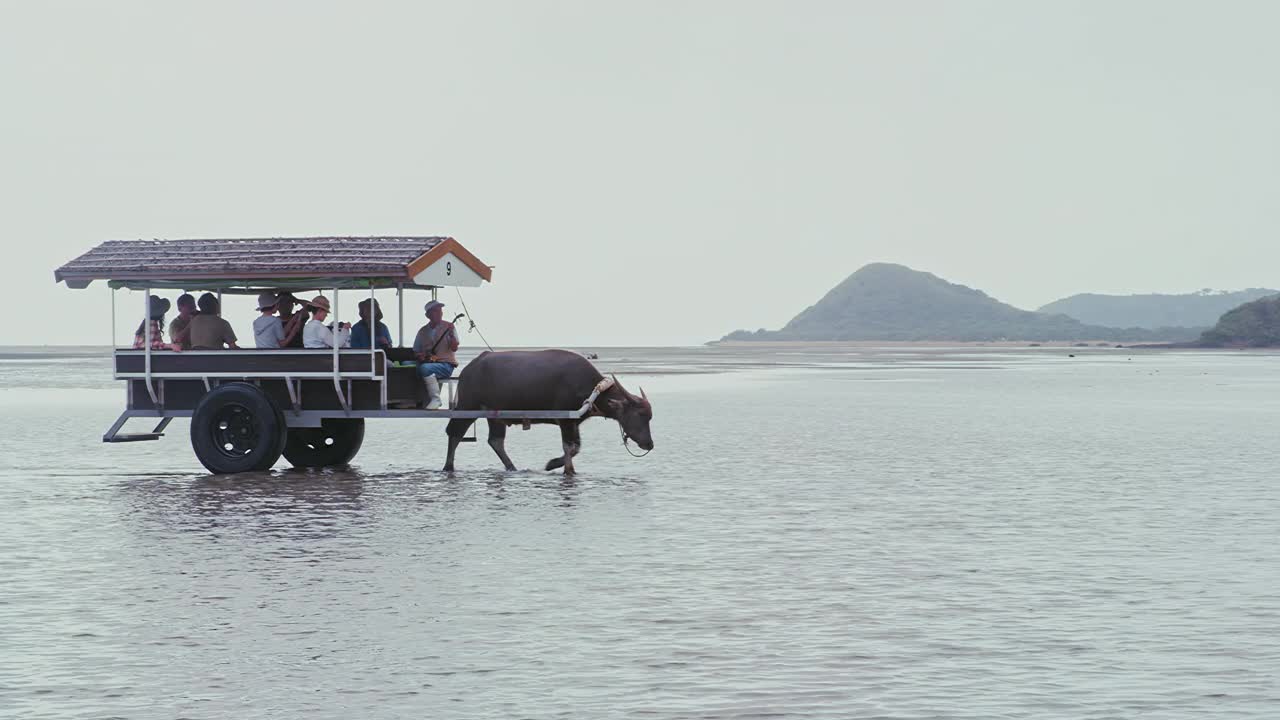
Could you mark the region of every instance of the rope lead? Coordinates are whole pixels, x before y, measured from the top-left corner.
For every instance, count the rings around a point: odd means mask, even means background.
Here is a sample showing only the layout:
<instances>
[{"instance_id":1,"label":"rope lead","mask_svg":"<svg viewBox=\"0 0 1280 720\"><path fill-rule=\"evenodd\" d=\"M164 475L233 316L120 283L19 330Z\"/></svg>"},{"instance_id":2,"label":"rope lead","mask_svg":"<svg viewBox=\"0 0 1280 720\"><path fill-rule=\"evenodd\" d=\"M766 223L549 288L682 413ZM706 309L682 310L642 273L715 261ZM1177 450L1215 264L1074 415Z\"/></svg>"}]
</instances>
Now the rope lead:
<instances>
[{"instance_id":1,"label":"rope lead","mask_svg":"<svg viewBox=\"0 0 1280 720\"><path fill-rule=\"evenodd\" d=\"M466 304L459 287L455 285L455 291L457 294L461 305L468 319L469 325L468 332L475 332L481 339L484 343L487 349L492 352L494 350L478 327Z\"/></svg>"}]
</instances>

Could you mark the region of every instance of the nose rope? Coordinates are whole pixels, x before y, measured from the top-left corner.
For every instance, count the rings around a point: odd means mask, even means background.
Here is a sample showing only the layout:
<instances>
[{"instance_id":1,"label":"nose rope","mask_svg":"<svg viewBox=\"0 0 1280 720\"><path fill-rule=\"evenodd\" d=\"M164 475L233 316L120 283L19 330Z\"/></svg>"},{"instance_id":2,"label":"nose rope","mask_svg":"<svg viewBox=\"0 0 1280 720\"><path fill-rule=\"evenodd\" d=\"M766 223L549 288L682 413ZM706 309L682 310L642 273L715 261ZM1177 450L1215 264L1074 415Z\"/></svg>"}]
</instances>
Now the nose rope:
<instances>
[{"instance_id":1,"label":"nose rope","mask_svg":"<svg viewBox=\"0 0 1280 720\"><path fill-rule=\"evenodd\" d=\"M620 430L622 437L622 443L627 452L633 457L638 458L644 457L652 451L652 448L640 454L636 454L631 450L628 442L629 438L625 431L619 423Z\"/></svg>"},{"instance_id":2,"label":"nose rope","mask_svg":"<svg viewBox=\"0 0 1280 720\"><path fill-rule=\"evenodd\" d=\"M611 376L601 379L585 402L582 409L592 414L605 415L595 407L595 403L601 394L613 387L616 383L616 377ZM633 457L639 458L647 455L651 450L647 450L640 454L633 452L628 444L629 438L622 423L618 421L622 444L628 453Z\"/></svg>"}]
</instances>

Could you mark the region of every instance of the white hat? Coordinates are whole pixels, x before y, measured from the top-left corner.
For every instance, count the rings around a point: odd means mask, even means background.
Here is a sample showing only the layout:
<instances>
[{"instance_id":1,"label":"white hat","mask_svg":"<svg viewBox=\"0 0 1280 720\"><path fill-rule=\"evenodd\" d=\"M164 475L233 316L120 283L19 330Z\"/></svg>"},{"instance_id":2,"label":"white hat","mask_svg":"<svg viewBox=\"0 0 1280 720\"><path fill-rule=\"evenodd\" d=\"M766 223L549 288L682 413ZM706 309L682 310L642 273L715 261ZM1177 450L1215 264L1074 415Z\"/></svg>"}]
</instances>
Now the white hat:
<instances>
[{"instance_id":1,"label":"white hat","mask_svg":"<svg viewBox=\"0 0 1280 720\"><path fill-rule=\"evenodd\" d=\"M259 311L271 308L275 308L278 302L278 298L274 293L268 292L263 292L258 297L257 303Z\"/></svg>"},{"instance_id":2,"label":"white hat","mask_svg":"<svg viewBox=\"0 0 1280 720\"><path fill-rule=\"evenodd\" d=\"M440 302L436 300L432 300L425 304L424 309L424 313L428 312L434 308L439 307L444 307L444 303Z\"/></svg>"}]
</instances>

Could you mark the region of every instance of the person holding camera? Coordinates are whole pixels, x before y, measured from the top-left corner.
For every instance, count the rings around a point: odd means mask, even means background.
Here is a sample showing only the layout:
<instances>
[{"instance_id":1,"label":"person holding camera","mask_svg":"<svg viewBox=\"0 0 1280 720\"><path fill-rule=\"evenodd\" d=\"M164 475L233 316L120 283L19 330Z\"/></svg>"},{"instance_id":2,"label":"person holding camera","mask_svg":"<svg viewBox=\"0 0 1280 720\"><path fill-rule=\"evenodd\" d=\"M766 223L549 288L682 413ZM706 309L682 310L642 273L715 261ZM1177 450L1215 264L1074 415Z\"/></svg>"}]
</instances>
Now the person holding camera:
<instances>
[{"instance_id":1,"label":"person holding camera","mask_svg":"<svg viewBox=\"0 0 1280 720\"><path fill-rule=\"evenodd\" d=\"M330 301L321 294L306 304L313 315L303 328L304 348L342 348L349 347L350 341L350 323L337 323L336 329L324 324L331 310Z\"/></svg>"},{"instance_id":2,"label":"person holding camera","mask_svg":"<svg viewBox=\"0 0 1280 720\"><path fill-rule=\"evenodd\" d=\"M306 323L309 319L305 303L297 299L290 292L286 291L279 294L277 308L284 335L284 339L280 346L284 348L304 348L303 331ZM295 313L295 306L299 307Z\"/></svg>"}]
</instances>

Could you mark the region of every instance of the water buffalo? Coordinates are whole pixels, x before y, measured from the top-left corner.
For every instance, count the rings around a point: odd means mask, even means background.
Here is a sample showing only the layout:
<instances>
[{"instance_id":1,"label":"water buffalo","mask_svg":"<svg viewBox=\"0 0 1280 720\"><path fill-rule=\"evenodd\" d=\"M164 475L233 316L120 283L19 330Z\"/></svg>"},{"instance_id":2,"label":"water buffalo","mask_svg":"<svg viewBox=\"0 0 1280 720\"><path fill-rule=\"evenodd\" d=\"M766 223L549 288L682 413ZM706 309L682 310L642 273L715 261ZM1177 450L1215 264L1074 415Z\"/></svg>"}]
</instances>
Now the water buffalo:
<instances>
[{"instance_id":1,"label":"water buffalo","mask_svg":"<svg viewBox=\"0 0 1280 720\"><path fill-rule=\"evenodd\" d=\"M485 352L469 363L459 376L457 410L578 410L604 377L593 365L578 354L561 350ZM616 382L597 397L589 413L578 420L532 420L540 424L559 424L561 431L564 454L547 462L547 471L563 466L566 475L575 473L573 459L581 448L579 425L593 415L617 420L624 434L645 451L654 447L649 428L653 408L643 393L638 397L629 393ZM489 420L488 443L509 471L516 469L505 450L506 427L521 421ZM449 440L445 471L453 471L456 448L475 420L452 419L446 429Z\"/></svg>"}]
</instances>

